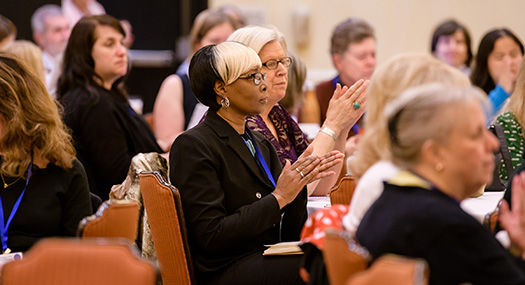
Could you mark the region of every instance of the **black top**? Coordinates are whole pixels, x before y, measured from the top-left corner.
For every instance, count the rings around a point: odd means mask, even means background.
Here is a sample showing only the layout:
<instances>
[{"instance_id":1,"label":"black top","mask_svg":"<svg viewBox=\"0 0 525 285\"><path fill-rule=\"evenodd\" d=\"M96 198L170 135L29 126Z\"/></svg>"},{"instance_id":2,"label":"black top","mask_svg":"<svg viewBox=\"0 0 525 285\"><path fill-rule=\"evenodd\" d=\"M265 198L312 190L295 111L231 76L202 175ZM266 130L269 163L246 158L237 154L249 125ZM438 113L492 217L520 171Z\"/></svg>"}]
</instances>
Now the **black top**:
<instances>
[{"instance_id":1,"label":"black top","mask_svg":"<svg viewBox=\"0 0 525 285\"><path fill-rule=\"evenodd\" d=\"M41 238L57 236L75 236L80 220L85 217L92 214L90 195L86 174L80 162L75 159L72 169L65 170L50 163L44 170L34 166L32 175L18 210L13 218L8 230L8 247L13 251L26 251ZM4 223L6 223L13 207L25 186L25 180L21 179L5 189L0 184L0 196L2 201L4 216ZM6 182L14 181L14 179L5 177Z\"/></svg>"},{"instance_id":2,"label":"black top","mask_svg":"<svg viewBox=\"0 0 525 285\"><path fill-rule=\"evenodd\" d=\"M287 241L299 240L300 231L307 217L306 204L307 199L306 188L300 193L294 201L280 210L278 203L272 194L274 187L264 172L260 168L240 135L225 121L214 112L209 112L203 122L178 136L172 146L170 153L170 177L172 182L180 191L185 219L190 241L190 249L198 276L203 273L218 273L227 266L247 255L265 249L264 245ZM259 150L276 181L281 173L281 164L274 148L262 135L246 128L246 132L250 135Z\"/></svg>"},{"instance_id":3,"label":"black top","mask_svg":"<svg viewBox=\"0 0 525 285\"><path fill-rule=\"evenodd\" d=\"M64 122L71 128L75 147L77 151L77 156L84 166L87 174L91 191L99 196L104 200L108 199L108 195L112 185L122 183L126 176L133 156L139 153L156 152L163 152L157 143L154 135L146 121L132 110L128 102L124 97L97 86L95 89L98 93L98 100L94 101L92 96L84 88L78 88L70 91L60 97L60 101L64 107Z\"/></svg>"},{"instance_id":4,"label":"black top","mask_svg":"<svg viewBox=\"0 0 525 285\"><path fill-rule=\"evenodd\" d=\"M458 284L462 283L481 284L525 284L525 279L523 262L515 261L489 232L476 220L470 215L462 210L458 202L435 188L431 189L423 183L399 183L407 172L402 173L386 184L382 194L365 215L356 233L357 240L368 249L375 259L386 253L393 253L413 257L424 258L429 263L430 271L430 284Z\"/></svg>"}]
</instances>

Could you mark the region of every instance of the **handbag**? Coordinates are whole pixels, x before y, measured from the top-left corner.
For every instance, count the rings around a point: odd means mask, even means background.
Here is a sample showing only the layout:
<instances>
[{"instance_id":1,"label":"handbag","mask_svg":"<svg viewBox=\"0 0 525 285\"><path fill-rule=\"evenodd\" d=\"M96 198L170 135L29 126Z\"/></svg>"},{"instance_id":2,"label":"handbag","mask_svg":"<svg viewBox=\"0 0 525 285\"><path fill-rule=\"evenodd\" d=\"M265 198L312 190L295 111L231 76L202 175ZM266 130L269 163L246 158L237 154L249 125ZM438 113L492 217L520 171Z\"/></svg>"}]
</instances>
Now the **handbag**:
<instances>
[{"instance_id":1,"label":"handbag","mask_svg":"<svg viewBox=\"0 0 525 285\"><path fill-rule=\"evenodd\" d=\"M500 144L499 150L495 153L495 157L494 161L495 165L493 173L493 178L491 183L486 185L485 191L504 191L507 187L508 181L502 180L499 175L500 169L501 164L500 164L502 157L503 159L504 165L507 171L508 177L511 177L514 171L507 142L504 134L503 129L500 124L494 124L489 127L490 131L497 137Z\"/></svg>"}]
</instances>

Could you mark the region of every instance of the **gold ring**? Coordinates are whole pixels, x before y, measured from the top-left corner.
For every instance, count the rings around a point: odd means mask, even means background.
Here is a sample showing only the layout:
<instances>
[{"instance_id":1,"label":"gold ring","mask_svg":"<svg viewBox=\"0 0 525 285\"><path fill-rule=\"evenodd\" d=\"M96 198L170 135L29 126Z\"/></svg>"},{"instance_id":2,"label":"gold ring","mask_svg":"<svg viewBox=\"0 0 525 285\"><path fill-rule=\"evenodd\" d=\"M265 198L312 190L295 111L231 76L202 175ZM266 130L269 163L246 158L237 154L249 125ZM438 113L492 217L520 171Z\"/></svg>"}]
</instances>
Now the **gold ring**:
<instances>
[{"instance_id":1,"label":"gold ring","mask_svg":"<svg viewBox=\"0 0 525 285\"><path fill-rule=\"evenodd\" d=\"M302 170L301 172L298 168L294 169L300 174L303 179L305 176L302 172Z\"/></svg>"}]
</instances>

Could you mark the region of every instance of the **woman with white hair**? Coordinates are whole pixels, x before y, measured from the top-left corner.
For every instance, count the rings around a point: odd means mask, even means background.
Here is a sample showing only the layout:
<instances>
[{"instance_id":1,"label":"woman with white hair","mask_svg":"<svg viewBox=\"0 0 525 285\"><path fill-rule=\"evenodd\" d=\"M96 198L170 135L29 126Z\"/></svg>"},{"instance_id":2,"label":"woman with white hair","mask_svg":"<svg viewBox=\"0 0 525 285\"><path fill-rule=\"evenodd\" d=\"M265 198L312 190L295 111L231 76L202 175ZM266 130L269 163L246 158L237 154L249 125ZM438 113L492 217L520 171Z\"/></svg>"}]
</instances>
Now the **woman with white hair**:
<instances>
[{"instance_id":1,"label":"woman with white hair","mask_svg":"<svg viewBox=\"0 0 525 285\"><path fill-rule=\"evenodd\" d=\"M240 42L257 52L262 62L262 72L267 73L268 95L268 103L261 114L248 117L247 127L264 135L276 149L282 164L288 161L294 162L305 150L309 145L307 137L301 130L298 125L279 103L286 93L288 78L288 69L293 60L287 55L286 42L284 36L275 28L256 26L250 26L236 30L227 40ZM349 88L338 85L331 100L327 113L327 117L317 136L312 142L315 155L322 155L333 150L344 152L347 135L350 128L357 122L364 112L366 104L366 89L369 81L360 80ZM336 182L337 176L330 176L308 186L308 194L323 195L328 194L331 188ZM333 169L337 174L340 170L340 165Z\"/></svg>"}]
</instances>

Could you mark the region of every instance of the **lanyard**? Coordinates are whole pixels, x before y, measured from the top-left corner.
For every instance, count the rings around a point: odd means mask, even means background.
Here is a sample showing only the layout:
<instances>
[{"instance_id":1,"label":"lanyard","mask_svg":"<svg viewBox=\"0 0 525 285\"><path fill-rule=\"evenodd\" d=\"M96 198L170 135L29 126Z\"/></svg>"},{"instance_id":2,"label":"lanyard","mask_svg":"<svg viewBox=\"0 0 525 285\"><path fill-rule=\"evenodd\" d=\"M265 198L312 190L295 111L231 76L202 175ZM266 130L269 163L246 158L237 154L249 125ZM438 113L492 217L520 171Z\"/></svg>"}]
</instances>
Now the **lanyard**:
<instances>
[{"instance_id":1,"label":"lanyard","mask_svg":"<svg viewBox=\"0 0 525 285\"><path fill-rule=\"evenodd\" d=\"M0 235L2 246L2 251L5 253L11 252L10 251L7 246L8 234L8 229L10 224L20 205L22 199L26 190L29 180L32 174L33 157L31 155L31 161L28 167L28 176L23 190L12 209L7 222L4 226L4 214L2 201L0 196Z\"/></svg>"},{"instance_id":2,"label":"lanyard","mask_svg":"<svg viewBox=\"0 0 525 285\"><path fill-rule=\"evenodd\" d=\"M275 182L271 173L262 155L251 137L248 133L246 133L249 138L249 141L247 140L242 136L241 137L250 150L251 152L252 150L252 146L255 150L255 153L257 157L256 161L259 166L266 174L266 175L271 182L275 189L276 185Z\"/></svg>"}]
</instances>

